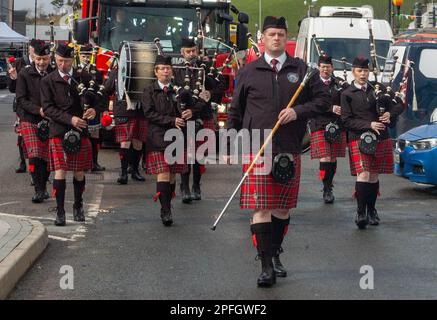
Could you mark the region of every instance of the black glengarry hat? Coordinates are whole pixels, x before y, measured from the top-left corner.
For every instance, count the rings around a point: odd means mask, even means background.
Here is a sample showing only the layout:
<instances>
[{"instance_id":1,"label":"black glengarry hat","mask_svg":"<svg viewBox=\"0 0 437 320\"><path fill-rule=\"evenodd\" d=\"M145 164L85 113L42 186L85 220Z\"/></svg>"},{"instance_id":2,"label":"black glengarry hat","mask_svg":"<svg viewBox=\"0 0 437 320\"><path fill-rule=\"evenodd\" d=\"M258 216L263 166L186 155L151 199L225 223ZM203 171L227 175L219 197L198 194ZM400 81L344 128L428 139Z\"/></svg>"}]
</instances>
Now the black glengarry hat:
<instances>
[{"instance_id":1,"label":"black glengarry hat","mask_svg":"<svg viewBox=\"0 0 437 320\"><path fill-rule=\"evenodd\" d=\"M191 48L196 47L196 43L195 43L194 39L188 38L182 38L181 45L182 48Z\"/></svg>"},{"instance_id":2,"label":"black glengarry hat","mask_svg":"<svg viewBox=\"0 0 437 320\"><path fill-rule=\"evenodd\" d=\"M172 60L171 56L166 56L158 55L156 58L155 62L155 66L160 65L172 65Z\"/></svg>"},{"instance_id":3,"label":"black glengarry hat","mask_svg":"<svg viewBox=\"0 0 437 320\"><path fill-rule=\"evenodd\" d=\"M283 29L287 30L287 23L285 18L283 17L281 17L267 16L264 21L263 28L263 33L266 29L271 28Z\"/></svg>"},{"instance_id":4,"label":"black glengarry hat","mask_svg":"<svg viewBox=\"0 0 437 320\"><path fill-rule=\"evenodd\" d=\"M35 44L33 46L34 50L34 54L38 56L46 56L50 54L50 45L45 43L45 42L40 40L33 43Z\"/></svg>"},{"instance_id":5,"label":"black glengarry hat","mask_svg":"<svg viewBox=\"0 0 437 320\"><path fill-rule=\"evenodd\" d=\"M318 64L320 65L321 63L325 64L329 64L332 65L333 63L332 64L332 59L329 55L325 54L320 56L319 57Z\"/></svg>"},{"instance_id":6,"label":"black glengarry hat","mask_svg":"<svg viewBox=\"0 0 437 320\"><path fill-rule=\"evenodd\" d=\"M74 46L72 46L60 43L57 48L56 50L56 54L64 58L74 58Z\"/></svg>"},{"instance_id":7,"label":"black glengarry hat","mask_svg":"<svg viewBox=\"0 0 437 320\"><path fill-rule=\"evenodd\" d=\"M83 44L80 48L80 54L92 54L92 46L88 44L84 45Z\"/></svg>"},{"instance_id":8,"label":"black glengarry hat","mask_svg":"<svg viewBox=\"0 0 437 320\"><path fill-rule=\"evenodd\" d=\"M29 45L30 46L34 48L36 44L40 41L42 41L34 38L30 40Z\"/></svg>"},{"instance_id":9,"label":"black glengarry hat","mask_svg":"<svg viewBox=\"0 0 437 320\"><path fill-rule=\"evenodd\" d=\"M361 57L357 57L354 59L352 67L356 68L369 69L369 59L365 58L367 57L359 56Z\"/></svg>"}]
</instances>

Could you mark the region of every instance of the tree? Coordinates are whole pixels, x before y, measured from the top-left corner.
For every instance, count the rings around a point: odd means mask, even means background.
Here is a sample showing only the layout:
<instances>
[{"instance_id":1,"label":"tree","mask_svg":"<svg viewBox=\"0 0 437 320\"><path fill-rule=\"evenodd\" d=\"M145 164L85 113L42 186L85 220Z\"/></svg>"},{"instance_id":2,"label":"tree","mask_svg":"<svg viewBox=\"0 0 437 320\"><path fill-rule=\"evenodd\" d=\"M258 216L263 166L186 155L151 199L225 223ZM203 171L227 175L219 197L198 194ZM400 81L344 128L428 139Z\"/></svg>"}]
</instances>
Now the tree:
<instances>
[{"instance_id":1,"label":"tree","mask_svg":"<svg viewBox=\"0 0 437 320\"><path fill-rule=\"evenodd\" d=\"M75 3L80 1L70 0L65 1L63 0L52 0L51 3L54 7L59 8L60 8L65 5L71 6L78 5Z\"/></svg>"},{"instance_id":2,"label":"tree","mask_svg":"<svg viewBox=\"0 0 437 320\"><path fill-rule=\"evenodd\" d=\"M55 7L59 9L60 8L63 6L64 6L64 0L54 0L50 2L52 3L51 4Z\"/></svg>"}]
</instances>

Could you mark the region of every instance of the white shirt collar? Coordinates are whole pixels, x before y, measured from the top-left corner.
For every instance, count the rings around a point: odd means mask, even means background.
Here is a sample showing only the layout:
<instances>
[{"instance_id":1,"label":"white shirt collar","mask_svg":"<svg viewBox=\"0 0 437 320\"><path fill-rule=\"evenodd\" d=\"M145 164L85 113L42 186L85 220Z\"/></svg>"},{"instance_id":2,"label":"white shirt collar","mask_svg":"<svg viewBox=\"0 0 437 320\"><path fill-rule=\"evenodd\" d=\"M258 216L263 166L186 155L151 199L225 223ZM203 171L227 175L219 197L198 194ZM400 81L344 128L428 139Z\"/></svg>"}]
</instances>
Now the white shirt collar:
<instances>
[{"instance_id":1,"label":"white shirt collar","mask_svg":"<svg viewBox=\"0 0 437 320\"><path fill-rule=\"evenodd\" d=\"M354 80L354 83L355 87L361 90L362 90L363 86L366 90L367 92L367 84L366 84L362 86L356 82Z\"/></svg>"},{"instance_id":2,"label":"white shirt collar","mask_svg":"<svg viewBox=\"0 0 437 320\"><path fill-rule=\"evenodd\" d=\"M272 57L266 53L264 53L264 58L267 63L272 67L271 60L275 59L278 60L276 67L278 71L281 70L281 69L285 62L287 58L287 55L285 51L284 53L280 55L280 56L276 58Z\"/></svg>"},{"instance_id":3,"label":"white shirt collar","mask_svg":"<svg viewBox=\"0 0 437 320\"><path fill-rule=\"evenodd\" d=\"M321 76L320 77L321 81L324 83L328 81L330 82L331 81L331 77L330 77L326 79Z\"/></svg>"},{"instance_id":4,"label":"white shirt collar","mask_svg":"<svg viewBox=\"0 0 437 320\"><path fill-rule=\"evenodd\" d=\"M166 85L165 85L158 80L157 81L157 82L160 88L163 90L165 86L168 87L170 86L170 83Z\"/></svg>"},{"instance_id":5,"label":"white shirt collar","mask_svg":"<svg viewBox=\"0 0 437 320\"><path fill-rule=\"evenodd\" d=\"M68 74L64 73L60 70L58 68L58 71L62 79L65 75L69 75L67 76L72 77L73 73L73 69L70 70Z\"/></svg>"},{"instance_id":6,"label":"white shirt collar","mask_svg":"<svg viewBox=\"0 0 437 320\"><path fill-rule=\"evenodd\" d=\"M47 71L40 71L36 65L35 64L35 68L40 75L42 75L43 72L47 73Z\"/></svg>"}]
</instances>

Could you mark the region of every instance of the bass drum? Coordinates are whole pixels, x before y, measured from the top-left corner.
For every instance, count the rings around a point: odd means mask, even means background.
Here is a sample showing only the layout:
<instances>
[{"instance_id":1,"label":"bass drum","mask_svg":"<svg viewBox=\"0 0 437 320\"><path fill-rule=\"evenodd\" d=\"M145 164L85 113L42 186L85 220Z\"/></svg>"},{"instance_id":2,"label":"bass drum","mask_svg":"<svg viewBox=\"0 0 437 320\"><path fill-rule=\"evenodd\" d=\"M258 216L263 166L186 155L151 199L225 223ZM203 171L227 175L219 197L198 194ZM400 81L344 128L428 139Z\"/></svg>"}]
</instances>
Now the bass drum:
<instances>
[{"instance_id":1,"label":"bass drum","mask_svg":"<svg viewBox=\"0 0 437 320\"><path fill-rule=\"evenodd\" d=\"M131 100L136 101L140 101L145 87L150 84L155 80L154 69L154 65L158 50L155 43L135 41L130 42L124 42L121 44L118 70L118 90L117 94L119 100L123 100L125 91Z\"/></svg>"}]
</instances>

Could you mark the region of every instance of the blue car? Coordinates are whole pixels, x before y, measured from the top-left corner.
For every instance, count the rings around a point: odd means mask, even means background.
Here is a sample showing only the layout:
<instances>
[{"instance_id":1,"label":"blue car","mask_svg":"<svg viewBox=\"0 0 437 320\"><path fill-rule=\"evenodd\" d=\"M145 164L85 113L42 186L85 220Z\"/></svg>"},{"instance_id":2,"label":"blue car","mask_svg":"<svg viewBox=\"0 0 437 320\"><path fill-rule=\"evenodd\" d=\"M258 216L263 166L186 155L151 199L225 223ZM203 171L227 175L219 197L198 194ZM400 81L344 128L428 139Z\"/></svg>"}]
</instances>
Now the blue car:
<instances>
[{"instance_id":1,"label":"blue car","mask_svg":"<svg viewBox=\"0 0 437 320\"><path fill-rule=\"evenodd\" d=\"M437 112L434 112L430 124L419 126L408 131L399 136L396 143L396 149L394 154L395 166L395 174L408 179L413 182L423 184L437 185Z\"/></svg>"}]
</instances>

